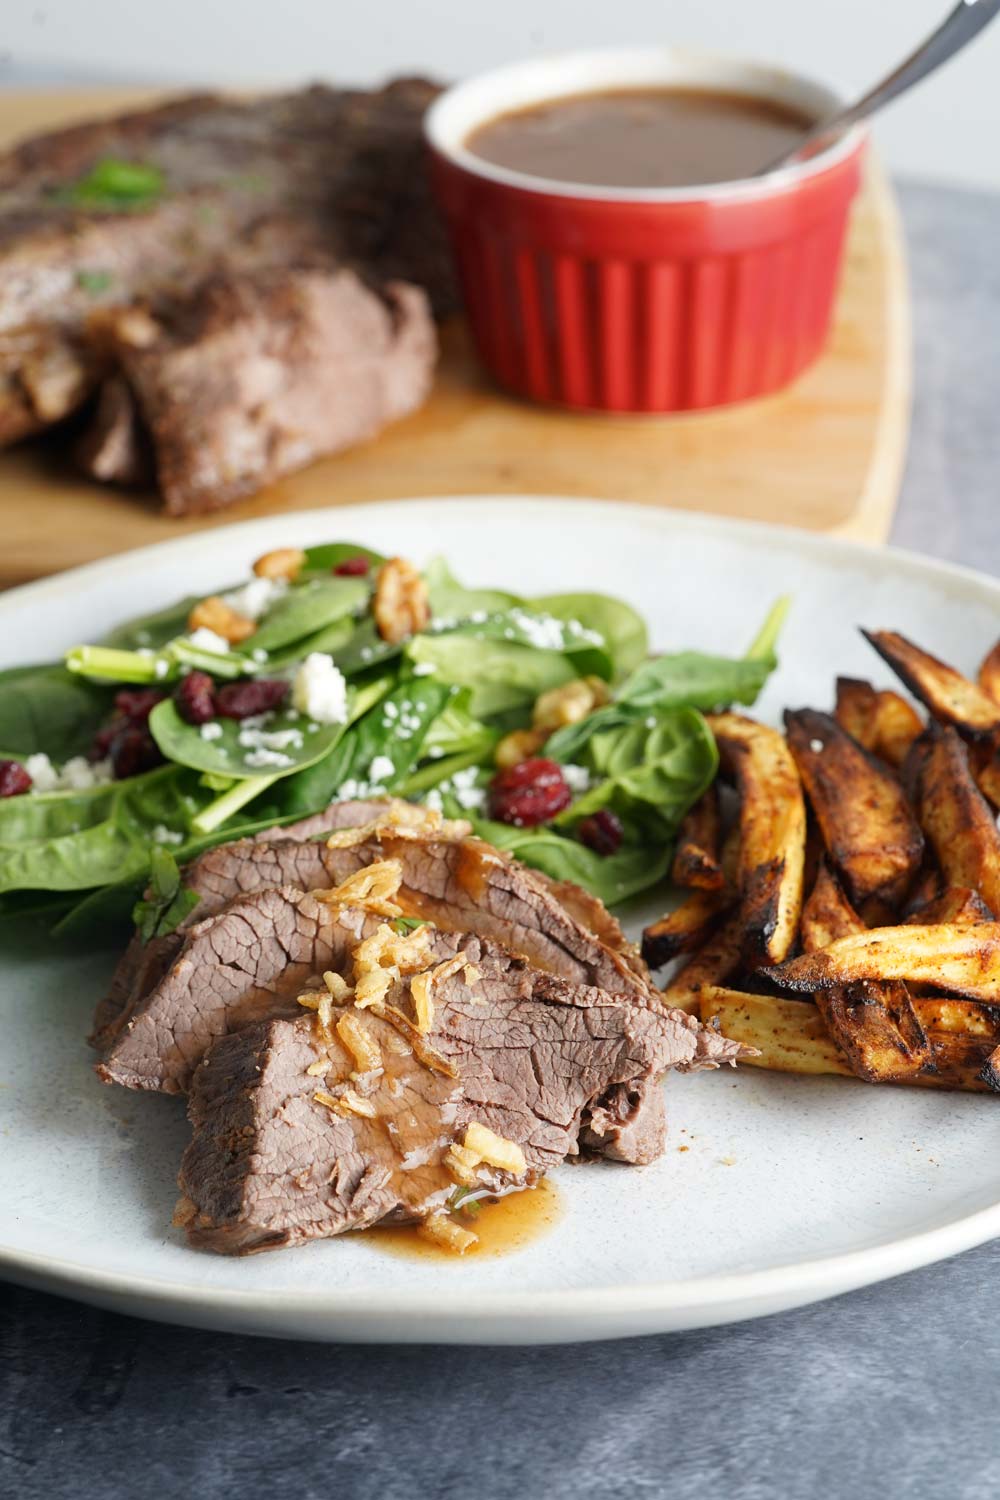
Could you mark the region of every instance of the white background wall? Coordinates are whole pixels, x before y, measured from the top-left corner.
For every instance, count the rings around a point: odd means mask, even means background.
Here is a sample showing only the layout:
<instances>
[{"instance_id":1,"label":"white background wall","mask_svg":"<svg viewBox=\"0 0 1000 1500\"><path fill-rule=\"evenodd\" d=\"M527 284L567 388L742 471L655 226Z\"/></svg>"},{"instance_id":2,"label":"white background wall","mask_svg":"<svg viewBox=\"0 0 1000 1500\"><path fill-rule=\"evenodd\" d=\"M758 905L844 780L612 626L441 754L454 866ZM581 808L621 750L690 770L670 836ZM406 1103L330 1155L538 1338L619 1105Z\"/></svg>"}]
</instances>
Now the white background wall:
<instances>
[{"instance_id":1,"label":"white background wall","mask_svg":"<svg viewBox=\"0 0 1000 1500\"><path fill-rule=\"evenodd\" d=\"M0 0L0 85L15 86L41 80L294 81L317 78L367 83L399 70L455 76L544 50L637 41L682 43L765 57L825 77L844 91L856 90L893 63L940 20L953 0ZM893 167L925 177L1000 187L1000 18L965 54L886 115L877 133Z\"/></svg>"}]
</instances>

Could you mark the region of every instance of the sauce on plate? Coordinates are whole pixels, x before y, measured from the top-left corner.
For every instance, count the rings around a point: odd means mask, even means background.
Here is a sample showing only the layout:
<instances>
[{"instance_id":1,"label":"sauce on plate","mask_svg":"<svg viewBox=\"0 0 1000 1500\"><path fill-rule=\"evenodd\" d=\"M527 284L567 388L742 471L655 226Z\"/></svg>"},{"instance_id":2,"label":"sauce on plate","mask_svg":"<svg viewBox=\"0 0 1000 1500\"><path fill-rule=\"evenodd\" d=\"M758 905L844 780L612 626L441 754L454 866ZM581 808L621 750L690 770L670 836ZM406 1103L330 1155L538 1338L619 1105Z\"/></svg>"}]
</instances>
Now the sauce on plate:
<instances>
[{"instance_id":1,"label":"sauce on plate","mask_svg":"<svg viewBox=\"0 0 1000 1500\"><path fill-rule=\"evenodd\" d=\"M662 188L694 186L738 180L751 175L794 146L814 122L810 117L779 101L738 93L696 88L647 88L588 93L558 98L498 116L475 129L465 141L465 148L482 159L511 170L556 181L611 187Z\"/></svg>"},{"instance_id":2,"label":"sauce on plate","mask_svg":"<svg viewBox=\"0 0 1000 1500\"><path fill-rule=\"evenodd\" d=\"M380 1250L399 1257L454 1262L478 1257L493 1257L518 1251L545 1235L560 1217L561 1207L558 1190L549 1179L543 1178L535 1188L508 1194L500 1199L481 1202L477 1216L456 1215L456 1221L476 1234L479 1240L460 1257L455 1252L419 1235L417 1225L378 1227L365 1232L364 1239Z\"/></svg>"}]
</instances>

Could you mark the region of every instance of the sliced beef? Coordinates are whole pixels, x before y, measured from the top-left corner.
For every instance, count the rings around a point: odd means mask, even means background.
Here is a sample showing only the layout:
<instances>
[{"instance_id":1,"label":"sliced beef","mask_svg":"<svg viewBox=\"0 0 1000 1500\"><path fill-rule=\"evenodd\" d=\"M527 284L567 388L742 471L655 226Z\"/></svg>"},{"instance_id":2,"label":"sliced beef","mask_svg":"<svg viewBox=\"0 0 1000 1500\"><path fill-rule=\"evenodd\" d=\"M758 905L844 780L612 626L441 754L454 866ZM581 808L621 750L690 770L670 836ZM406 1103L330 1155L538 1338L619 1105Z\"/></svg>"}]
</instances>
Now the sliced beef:
<instances>
[{"instance_id":1,"label":"sliced beef","mask_svg":"<svg viewBox=\"0 0 1000 1500\"><path fill-rule=\"evenodd\" d=\"M89 426L77 444L76 458L83 471L100 482L131 486L145 483L151 475L151 459L134 397L128 382L122 374L115 374L103 382Z\"/></svg>"},{"instance_id":2,"label":"sliced beef","mask_svg":"<svg viewBox=\"0 0 1000 1500\"><path fill-rule=\"evenodd\" d=\"M187 868L184 879L191 888L203 890L204 900L191 912L179 931L145 942L137 931L116 969L108 994L97 1004L90 1042L98 1051L106 1051L133 1010L168 971L184 941L184 931L240 895L274 886L297 885L302 891L324 885L323 881L300 882L293 862L298 843L335 831L368 823L382 815L391 804L385 799L371 800L354 800L333 803L321 813L292 824L263 831L253 839L213 848ZM269 863L266 878L241 878L241 870L251 871L254 845L279 836L291 859L283 870Z\"/></svg>"},{"instance_id":3,"label":"sliced beef","mask_svg":"<svg viewBox=\"0 0 1000 1500\"><path fill-rule=\"evenodd\" d=\"M40 430L74 411L117 362L105 313L165 297L187 296L212 277L248 277L306 266L318 256L354 271L377 290L396 280L424 288L439 313L455 306L455 295L443 231L432 205L423 167L421 117L437 90L434 84L409 78L372 92L320 88L248 101L200 95L34 138L0 157L0 445ZM78 191L94 168L108 159L142 163L162 173L162 190L126 208ZM413 377L399 375L389 376L398 410L403 388L415 400ZM393 314L396 328L415 330L418 315L412 308Z\"/></svg>"},{"instance_id":4,"label":"sliced beef","mask_svg":"<svg viewBox=\"0 0 1000 1500\"><path fill-rule=\"evenodd\" d=\"M365 285L354 271L334 268L280 267L211 276L193 296L152 303L148 319L138 326L132 310L112 325L111 344L151 443L159 486L168 514L196 514L221 507L318 458L372 437L384 426L419 407L429 392L437 350L436 333L425 293L414 285L390 283L382 296Z\"/></svg>"},{"instance_id":5,"label":"sliced beef","mask_svg":"<svg viewBox=\"0 0 1000 1500\"><path fill-rule=\"evenodd\" d=\"M142 993L136 985L114 1023L98 1035L104 1054L96 1069L103 1080L134 1088L176 1093L186 1091L191 1072L213 1038L259 1017L297 1013L297 995L326 970L343 971L351 951L367 933L365 913L333 909L296 890L268 890L231 904L223 913L198 923L185 933L173 934L171 944L160 949L152 987Z\"/></svg>"},{"instance_id":6,"label":"sliced beef","mask_svg":"<svg viewBox=\"0 0 1000 1500\"><path fill-rule=\"evenodd\" d=\"M358 1076L355 1061L338 1040L321 1043L312 1019L264 1021L215 1042L193 1076L189 1109L195 1135L182 1161L178 1217L194 1246L226 1253L251 1253L365 1228L387 1219L419 1219L443 1207L455 1186L445 1155L475 1121L522 1148L526 1171L516 1176L484 1165L476 1169L476 1190L491 1192L522 1186L581 1149L581 1141L623 1096L637 1096L668 1068L710 1066L735 1057L739 1047L701 1029L690 1016L612 1000L600 990L571 985L514 961L470 986L460 973L440 984L427 1052L411 1050L412 1037L383 1016L365 1013L361 1020L380 1051L381 1068ZM345 1114L315 1098L343 1099L348 1088L356 1098ZM326 1058L331 1066L324 1078L308 1071ZM358 1097L373 1116L353 1111Z\"/></svg>"}]
</instances>

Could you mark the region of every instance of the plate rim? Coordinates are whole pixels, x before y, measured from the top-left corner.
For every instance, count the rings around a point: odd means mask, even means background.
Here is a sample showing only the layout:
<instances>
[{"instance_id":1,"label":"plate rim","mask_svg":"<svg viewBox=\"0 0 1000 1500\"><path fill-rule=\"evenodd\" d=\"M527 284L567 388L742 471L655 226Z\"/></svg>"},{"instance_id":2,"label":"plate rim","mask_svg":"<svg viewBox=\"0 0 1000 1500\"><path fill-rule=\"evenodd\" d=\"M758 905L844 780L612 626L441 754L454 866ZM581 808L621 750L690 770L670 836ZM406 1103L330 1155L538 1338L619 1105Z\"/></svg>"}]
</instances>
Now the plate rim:
<instances>
[{"instance_id":1,"label":"plate rim","mask_svg":"<svg viewBox=\"0 0 1000 1500\"><path fill-rule=\"evenodd\" d=\"M220 1317L231 1327L253 1314L308 1313L318 1324L313 1338L346 1337L335 1321L370 1322L373 1340L388 1319L411 1320L410 1334L424 1342L455 1340L471 1328L479 1341L527 1342L550 1336L574 1339L614 1336L616 1321L634 1332L631 1319L642 1313L650 1330L738 1321L829 1297L937 1262L1000 1235L1000 1187L996 1202L874 1245L753 1270L615 1286L589 1286L530 1291L478 1291L453 1287L446 1303L429 1290L326 1291L321 1288L273 1291L210 1287L172 1278L100 1270L65 1257L20 1249L0 1241L0 1275L72 1295L123 1300L183 1323L194 1313ZM743 520L600 498L488 493L413 497L267 515L146 545L27 583L0 594L0 620L29 600L34 604L65 596L81 584L114 580L137 567L200 552L208 538L216 547L284 530L321 533L331 525L362 525L374 512L389 519L396 510L411 519L417 507L532 507L610 516L626 528L636 521L664 532L775 542L814 557L852 562L885 558L888 566L925 581L960 586L1000 606L1000 581L974 568L909 551L752 520ZM539 1323L535 1337L499 1338L510 1322ZM429 1316L434 1333L424 1334L418 1326ZM405 1340L408 1328L396 1327L393 1337Z\"/></svg>"}]
</instances>

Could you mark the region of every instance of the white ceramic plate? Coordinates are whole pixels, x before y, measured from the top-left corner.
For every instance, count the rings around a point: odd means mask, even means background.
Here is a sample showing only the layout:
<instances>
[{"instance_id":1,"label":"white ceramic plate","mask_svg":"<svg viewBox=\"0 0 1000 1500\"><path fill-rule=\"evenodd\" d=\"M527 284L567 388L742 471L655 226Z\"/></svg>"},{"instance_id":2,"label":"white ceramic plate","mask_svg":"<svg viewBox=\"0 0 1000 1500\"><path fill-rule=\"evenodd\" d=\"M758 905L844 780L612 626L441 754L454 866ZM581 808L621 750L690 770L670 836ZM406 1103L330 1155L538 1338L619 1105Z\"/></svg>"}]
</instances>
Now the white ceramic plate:
<instances>
[{"instance_id":1,"label":"white ceramic plate","mask_svg":"<svg viewBox=\"0 0 1000 1500\"><path fill-rule=\"evenodd\" d=\"M0 1271L15 1280L148 1317L225 1329L333 1340L525 1343L583 1339L696 1327L762 1315L839 1293L944 1257L1000 1233L1000 1110L990 1097L873 1088L842 1079L795 1079L746 1070L669 1081L671 1143L661 1162L642 1170L598 1164L558 1173L564 1212L548 1235L509 1257L445 1263L391 1258L361 1236L238 1261L195 1254L170 1226L176 1167L187 1133L181 1102L100 1087L83 1040L109 961L38 953L0 955ZM795 593L780 665L759 711L776 722L783 705L830 705L835 674L888 676L855 629L862 623L903 629L968 670L1000 630L1000 584L967 571L782 530L603 503L501 497L407 502L277 517L189 537L90 566L0 597L0 665L49 657L133 614L230 581L267 547L346 537L421 560L442 549L463 579L534 593L592 587L626 595L647 615L655 645L740 651L777 593Z\"/></svg>"}]
</instances>

